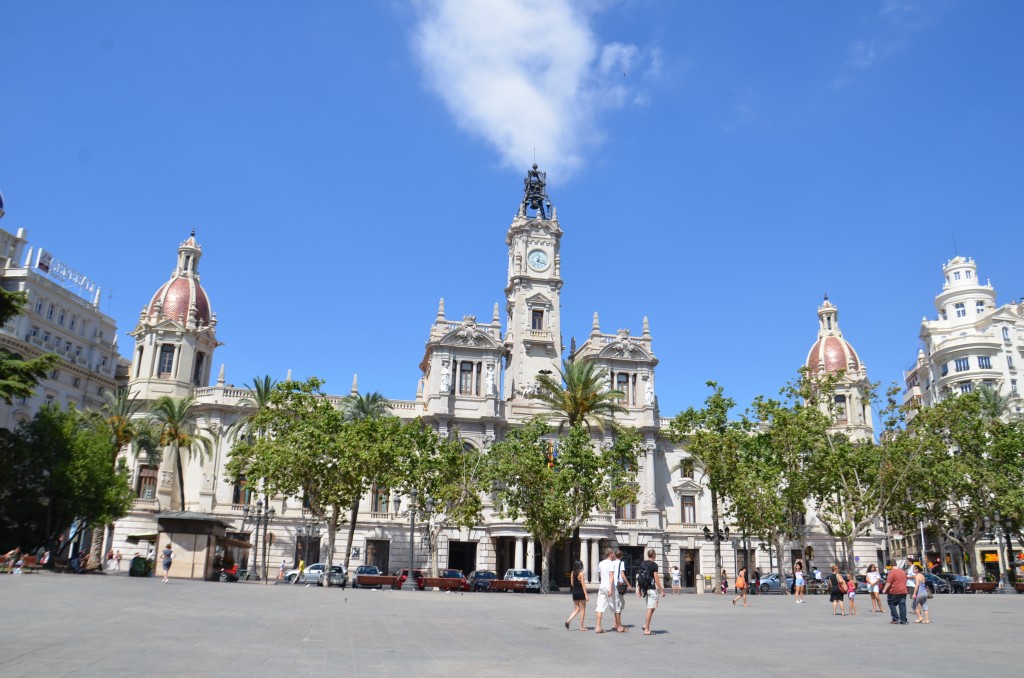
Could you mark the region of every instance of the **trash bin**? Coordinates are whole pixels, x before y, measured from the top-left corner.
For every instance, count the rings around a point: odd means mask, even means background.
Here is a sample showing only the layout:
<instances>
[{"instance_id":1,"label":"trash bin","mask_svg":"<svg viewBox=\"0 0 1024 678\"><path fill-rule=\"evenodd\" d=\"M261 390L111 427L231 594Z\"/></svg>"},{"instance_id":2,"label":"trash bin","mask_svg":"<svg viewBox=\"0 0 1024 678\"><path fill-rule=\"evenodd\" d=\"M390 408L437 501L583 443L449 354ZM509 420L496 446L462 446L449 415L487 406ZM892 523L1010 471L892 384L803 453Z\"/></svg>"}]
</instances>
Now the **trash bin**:
<instances>
[{"instance_id":1,"label":"trash bin","mask_svg":"<svg viewBox=\"0 0 1024 678\"><path fill-rule=\"evenodd\" d=\"M129 576L136 577L142 577L146 575L147 564L146 559L140 556L135 556L131 561L129 571Z\"/></svg>"}]
</instances>

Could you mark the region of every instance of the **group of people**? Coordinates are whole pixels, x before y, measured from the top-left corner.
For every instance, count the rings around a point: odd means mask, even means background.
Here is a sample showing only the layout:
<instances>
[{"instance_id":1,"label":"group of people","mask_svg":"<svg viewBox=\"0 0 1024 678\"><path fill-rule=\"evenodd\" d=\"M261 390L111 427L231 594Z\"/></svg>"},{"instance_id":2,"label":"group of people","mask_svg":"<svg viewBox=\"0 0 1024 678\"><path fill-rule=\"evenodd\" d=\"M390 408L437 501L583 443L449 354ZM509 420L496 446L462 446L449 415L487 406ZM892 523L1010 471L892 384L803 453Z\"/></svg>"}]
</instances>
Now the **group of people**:
<instances>
[{"instance_id":1,"label":"group of people","mask_svg":"<svg viewBox=\"0 0 1024 678\"><path fill-rule=\"evenodd\" d=\"M651 624L654 612L665 592L657 572L656 551L652 549L647 550L647 558L638 569L634 588L626 575L623 551L606 548L604 559L598 564L599 584L597 595L595 633L604 633L603 616L610 608L614 617L614 631L624 634L628 629L622 622L622 613L625 606L625 595L633 589L646 606L645 620L642 628L644 635L653 635ZM582 561L577 560L574 564L571 580L571 588L574 610L564 624L567 630L574 618L579 617L579 631L586 631L585 620L586 605L589 601ZM673 574L673 589L679 577Z\"/></svg>"},{"instance_id":2,"label":"group of people","mask_svg":"<svg viewBox=\"0 0 1024 678\"><path fill-rule=\"evenodd\" d=\"M110 570L115 570L120 571L121 567L122 554L120 550L115 551L112 549L108 551L106 559L107 561L107 568Z\"/></svg>"},{"instance_id":3,"label":"group of people","mask_svg":"<svg viewBox=\"0 0 1024 678\"><path fill-rule=\"evenodd\" d=\"M891 616L891 624L907 624L906 601L909 589L913 589L911 596L911 608L917 618L915 623L931 624L928 607L928 594L923 567L913 564L910 576L903 570L897 567L894 560L890 560L888 572L884 579L875 564L868 565L865 577L873 613L884 613L880 596L887 595L887 603ZM844 574L838 565L831 565L831 573L825 580L828 586L834 616L847 616L847 601L850 615L856 615L857 582L853 574ZM794 591L797 604L803 603L806 589L802 563L797 561L794 568Z\"/></svg>"}]
</instances>

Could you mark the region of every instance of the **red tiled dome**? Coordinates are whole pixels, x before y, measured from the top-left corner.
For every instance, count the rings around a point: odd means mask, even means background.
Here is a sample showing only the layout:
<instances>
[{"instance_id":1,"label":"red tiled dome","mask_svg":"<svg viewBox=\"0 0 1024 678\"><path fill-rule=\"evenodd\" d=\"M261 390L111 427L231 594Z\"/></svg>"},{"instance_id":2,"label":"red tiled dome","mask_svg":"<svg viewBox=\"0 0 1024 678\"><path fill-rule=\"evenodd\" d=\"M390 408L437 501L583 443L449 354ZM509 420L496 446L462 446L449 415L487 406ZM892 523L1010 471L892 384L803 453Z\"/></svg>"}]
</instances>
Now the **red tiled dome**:
<instances>
[{"instance_id":1,"label":"red tiled dome","mask_svg":"<svg viewBox=\"0 0 1024 678\"><path fill-rule=\"evenodd\" d=\"M815 373L822 364L826 373L833 373L843 370L859 370L861 366L858 355L851 345L839 336L827 336L818 339L810 349L806 362L806 366Z\"/></svg>"},{"instance_id":2,"label":"red tiled dome","mask_svg":"<svg viewBox=\"0 0 1024 678\"><path fill-rule=\"evenodd\" d=\"M148 313L154 314L158 303L162 303L162 311L164 315L173 319L181 318L187 321L190 307L194 303L196 307L196 319L198 323L209 324L211 315L209 301L207 295L200 284L193 277L175 277L160 287L154 295L148 307Z\"/></svg>"}]
</instances>

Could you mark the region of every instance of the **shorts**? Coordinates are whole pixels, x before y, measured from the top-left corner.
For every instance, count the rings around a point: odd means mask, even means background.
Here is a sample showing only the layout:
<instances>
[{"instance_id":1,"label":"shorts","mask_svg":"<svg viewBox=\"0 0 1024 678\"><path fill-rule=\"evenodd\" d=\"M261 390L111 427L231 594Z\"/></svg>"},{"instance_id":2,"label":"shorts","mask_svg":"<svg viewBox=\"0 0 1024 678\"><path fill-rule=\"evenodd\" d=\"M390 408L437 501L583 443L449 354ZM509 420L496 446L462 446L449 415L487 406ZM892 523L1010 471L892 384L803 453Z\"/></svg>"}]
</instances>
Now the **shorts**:
<instances>
[{"instance_id":1,"label":"shorts","mask_svg":"<svg viewBox=\"0 0 1024 678\"><path fill-rule=\"evenodd\" d=\"M804 578L798 576L795 580L795 586L805 587L805 582Z\"/></svg>"},{"instance_id":2,"label":"shorts","mask_svg":"<svg viewBox=\"0 0 1024 678\"><path fill-rule=\"evenodd\" d=\"M677 588L679 588L681 584L681 580L678 578L673 578L672 581L672 587Z\"/></svg>"},{"instance_id":3,"label":"shorts","mask_svg":"<svg viewBox=\"0 0 1024 678\"><path fill-rule=\"evenodd\" d=\"M853 600L856 594L856 590L854 589L850 589L847 594L850 600Z\"/></svg>"},{"instance_id":4,"label":"shorts","mask_svg":"<svg viewBox=\"0 0 1024 678\"><path fill-rule=\"evenodd\" d=\"M874 594L878 594L880 591L878 585L873 585L871 586L870 587L870 593Z\"/></svg>"},{"instance_id":5,"label":"shorts","mask_svg":"<svg viewBox=\"0 0 1024 678\"><path fill-rule=\"evenodd\" d=\"M620 594L616 591L614 595L614 610L615 614L621 614L625 606L625 594Z\"/></svg>"},{"instance_id":6,"label":"shorts","mask_svg":"<svg viewBox=\"0 0 1024 678\"><path fill-rule=\"evenodd\" d=\"M928 602L927 593L923 596L914 596L912 604L912 609L917 608L921 611L928 611Z\"/></svg>"},{"instance_id":7,"label":"shorts","mask_svg":"<svg viewBox=\"0 0 1024 678\"><path fill-rule=\"evenodd\" d=\"M612 604L612 600L604 587L600 587L597 595L596 610L597 613L604 613Z\"/></svg>"},{"instance_id":8,"label":"shorts","mask_svg":"<svg viewBox=\"0 0 1024 678\"><path fill-rule=\"evenodd\" d=\"M660 596L659 592L656 587L648 590L648 591L645 597L646 599L646 605L647 609L657 609Z\"/></svg>"}]
</instances>

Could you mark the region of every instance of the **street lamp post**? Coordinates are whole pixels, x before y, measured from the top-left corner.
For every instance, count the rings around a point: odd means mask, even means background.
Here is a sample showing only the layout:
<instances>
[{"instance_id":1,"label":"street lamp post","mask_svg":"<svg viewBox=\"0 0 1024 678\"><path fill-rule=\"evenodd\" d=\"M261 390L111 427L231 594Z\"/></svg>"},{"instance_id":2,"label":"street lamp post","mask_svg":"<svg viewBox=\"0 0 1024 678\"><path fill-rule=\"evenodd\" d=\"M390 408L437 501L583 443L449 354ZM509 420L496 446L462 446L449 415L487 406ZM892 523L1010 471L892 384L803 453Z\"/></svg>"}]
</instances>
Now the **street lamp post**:
<instances>
[{"instance_id":1,"label":"street lamp post","mask_svg":"<svg viewBox=\"0 0 1024 678\"><path fill-rule=\"evenodd\" d=\"M707 542L722 544L721 543L729 540L729 529L726 525L725 529L720 528L715 534L708 526L703 527L704 536ZM721 573L716 571L715 576L721 578Z\"/></svg>"},{"instance_id":2,"label":"street lamp post","mask_svg":"<svg viewBox=\"0 0 1024 678\"><path fill-rule=\"evenodd\" d=\"M1005 548L1006 556L1005 567L1000 569L999 580L1004 580L1007 586L1013 585L1014 581L1012 550L1012 544L1010 536L1010 532L1012 528L1012 522L1008 519L1004 522L1001 514L997 509L994 513L994 531L992 521L985 515L983 522L986 533L992 538L993 532L997 543L997 547L1001 552L1003 549L1003 541L1000 537L999 532L1001 529L1006 543Z\"/></svg>"},{"instance_id":3,"label":"street lamp post","mask_svg":"<svg viewBox=\"0 0 1024 678\"><path fill-rule=\"evenodd\" d=\"M258 500L254 511L247 505L243 507L243 530L247 522L255 527L251 565L249 572L251 577L260 578L260 573L258 565L258 559L260 527L264 527L264 543L266 540L266 531L275 514L275 510L269 506L268 498L266 512L263 508L265 502ZM264 544L264 567L263 578L266 578L265 564L266 554L266 545Z\"/></svg>"},{"instance_id":4,"label":"street lamp post","mask_svg":"<svg viewBox=\"0 0 1024 678\"><path fill-rule=\"evenodd\" d=\"M418 493L416 489L411 489L409 495L409 510L408 510L410 522L410 548L408 578L412 580L414 565L415 528L416 512L416 500ZM394 508L394 514L396 518L399 516L399 511L401 504L401 497L395 493L392 497L392 501ZM432 514L434 505L432 498L428 496L426 501L425 510L428 515Z\"/></svg>"}]
</instances>

